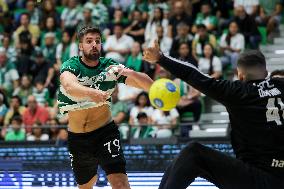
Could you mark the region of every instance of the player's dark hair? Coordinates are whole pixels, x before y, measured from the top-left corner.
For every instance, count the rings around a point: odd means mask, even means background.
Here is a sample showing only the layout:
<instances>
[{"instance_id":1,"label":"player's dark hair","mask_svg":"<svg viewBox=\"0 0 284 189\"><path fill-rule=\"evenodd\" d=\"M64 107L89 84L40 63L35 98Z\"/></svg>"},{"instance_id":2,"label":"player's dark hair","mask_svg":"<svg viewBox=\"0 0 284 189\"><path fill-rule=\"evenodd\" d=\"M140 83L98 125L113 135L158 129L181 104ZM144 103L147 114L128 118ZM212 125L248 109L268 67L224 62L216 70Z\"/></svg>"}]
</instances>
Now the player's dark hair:
<instances>
[{"instance_id":1,"label":"player's dark hair","mask_svg":"<svg viewBox=\"0 0 284 189\"><path fill-rule=\"evenodd\" d=\"M245 52L241 53L239 59L237 63L237 67L241 70L245 77L244 78L246 81L263 79L267 76L266 63L266 61L264 55L258 50L246 50Z\"/></svg>"},{"instance_id":2,"label":"player's dark hair","mask_svg":"<svg viewBox=\"0 0 284 189\"><path fill-rule=\"evenodd\" d=\"M77 37L80 42L82 42L82 40L85 35L89 33L96 33L100 35L101 38L102 36L102 34L99 28L98 27L90 26L85 26L81 28L78 32Z\"/></svg>"},{"instance_id":3,"label":"player's dark hair","mask_svg":"<svg viewBox=\"0 0 284 189\"><path fill-rule=\"evenodd\" d=\"M247 50L240 54L240 56L238 62L237 61L238 67L247 68L266 68L266 63L265 56L258 50Z\"/></svg>"}]
</instances>

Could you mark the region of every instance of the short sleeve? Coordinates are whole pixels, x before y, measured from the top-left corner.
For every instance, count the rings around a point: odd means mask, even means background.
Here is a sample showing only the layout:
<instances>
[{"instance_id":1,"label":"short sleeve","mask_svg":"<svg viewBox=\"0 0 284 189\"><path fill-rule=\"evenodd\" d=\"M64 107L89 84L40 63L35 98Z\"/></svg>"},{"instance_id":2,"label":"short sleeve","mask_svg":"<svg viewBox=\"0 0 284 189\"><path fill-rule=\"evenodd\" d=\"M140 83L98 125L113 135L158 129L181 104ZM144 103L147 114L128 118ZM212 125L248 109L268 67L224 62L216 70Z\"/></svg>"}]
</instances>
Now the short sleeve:
<instances>
[{"instance_id":1,"label":"short sleeve","mask_svg":"<svg viewBox=\"0 0 284 189\"><path fill-rule=\"evenodd\" d=\"M74 59L72 58L73 59L69 59L69 60L64 62L62 65L62 66L60 70L60 74L61 74L65 71L71 72L72 73L76 76L80 75L79 74L79 69L78 65Z\"/></svg>"}]
</instances>

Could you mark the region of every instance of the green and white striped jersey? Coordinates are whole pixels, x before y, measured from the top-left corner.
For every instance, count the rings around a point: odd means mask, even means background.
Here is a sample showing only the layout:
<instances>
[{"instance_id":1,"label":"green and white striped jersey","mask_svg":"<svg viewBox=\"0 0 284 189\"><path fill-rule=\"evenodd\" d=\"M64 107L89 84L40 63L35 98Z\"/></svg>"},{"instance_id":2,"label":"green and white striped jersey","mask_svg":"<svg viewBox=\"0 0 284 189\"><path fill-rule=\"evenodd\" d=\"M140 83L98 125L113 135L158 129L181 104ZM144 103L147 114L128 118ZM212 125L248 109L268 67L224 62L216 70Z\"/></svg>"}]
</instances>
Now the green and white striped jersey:
<instances>
[{"instance_id":1,"label":"green and white striped jersey","mask_svg":"<svg viewBox=\"0 0 284 189\"><path fill-rule=\"evenodd\" d=\"M106 70L109 66L114 65L120 65L112 59L101 57L99 59L99 63L96 67L91 67L83 63L79 56L74 56L68 60L63 63L60 71L61 75L64 71L72 72L78 79L79 83L85 86L100 90L109 92L111 94L114 90L117 83L125 83L126 76L122 76L118 77L117 74ZM110 105L111 97L108 98L106 102L96 103L89 100L91 99L85 99L73 97L71 95L67 94L65 90L60 83L60 87L58 95L58 103L59 109L62 114L66 113L69 111L79 110L96 107L106 104Z\"/></svg>"}]
</instances>

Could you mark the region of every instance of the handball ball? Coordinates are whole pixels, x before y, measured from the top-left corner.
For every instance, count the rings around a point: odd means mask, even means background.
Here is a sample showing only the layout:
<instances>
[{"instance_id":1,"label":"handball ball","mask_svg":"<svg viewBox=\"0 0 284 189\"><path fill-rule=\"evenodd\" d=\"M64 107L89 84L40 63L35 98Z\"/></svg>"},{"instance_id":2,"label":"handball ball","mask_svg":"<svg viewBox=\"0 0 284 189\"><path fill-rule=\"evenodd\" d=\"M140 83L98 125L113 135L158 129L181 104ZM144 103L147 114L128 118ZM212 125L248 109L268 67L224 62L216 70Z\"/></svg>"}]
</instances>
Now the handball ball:
<instances>
[{"instance_id":1,"label":"handball ball","mask_svg":"<svg viewBox=\"0 0 284 189\"><path fill-rule=\"evenodd\" d=\"M149 96L151 104L156 108L164 111L168 111L176 107L176 106L180 99L180 90L174 82L168 79L157 79L151 86L149 92Z\"/></svg>"}]
</instances>

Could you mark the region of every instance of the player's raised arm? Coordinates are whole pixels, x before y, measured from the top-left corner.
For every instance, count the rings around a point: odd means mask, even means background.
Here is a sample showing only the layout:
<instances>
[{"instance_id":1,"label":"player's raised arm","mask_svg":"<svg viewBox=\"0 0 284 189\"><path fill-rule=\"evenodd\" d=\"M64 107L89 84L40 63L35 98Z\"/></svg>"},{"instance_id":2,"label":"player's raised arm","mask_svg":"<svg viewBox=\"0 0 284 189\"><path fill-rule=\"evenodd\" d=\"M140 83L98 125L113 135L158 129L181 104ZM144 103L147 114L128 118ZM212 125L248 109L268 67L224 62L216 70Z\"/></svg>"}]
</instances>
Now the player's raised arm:
<instances>
[{"instance_id":1,"label":"player's raised arm","mask_svg":"<svg viewBox=\"0 0 284 189\"><path fill-rule=\"evenodd\" d=\"M224 80L217 80L206 75L199 71L195 66L190 63L178 60L169 56L165 55L160 52L159 46L157 41L155 41L154 46L149 48L145 49L143 53L143 59L148 62L153 63L157 63L159 64L171 73L177 77L185 81L198 90L203 93L223 103L227 102L232 101L232 97L236 97L235 100L242 96L242 90L239 89L242 88L242 84L239 82L232 82Z\"/></svg>"},{"instance_id":2,"label":"player's raised arm","mask_svg":"<svg viewBox=\"0 0 284 189\"><path fill-rule=\"evenodd\" d=\"M62 85L62 86L66 92L68 94L73 97L78 98L83 100L85 99L89 99L95 102L101 102L106 101L109 96L109 94L103 91L87 87L84 86L79 83L76 76L72 73L67 71L64 71L60 76L60 81Z\"/></svg>"},{"instance_id":3,"label":"player's raised arm","mask_svg":"<svg viewBox=\"0 0 284 189\"><path fill-rule=\"evenodd\" d=\"M119 76L117 77L124 76L126 77L125 84L134 87L139 88L143 90L148 92L153 82L153 81L147 74L139 72L137 72L124 66L120 64L121 65L112 65L107 68L107 70L112 70L113 72L117 72Z\"/></svg>"}]
</instances>

